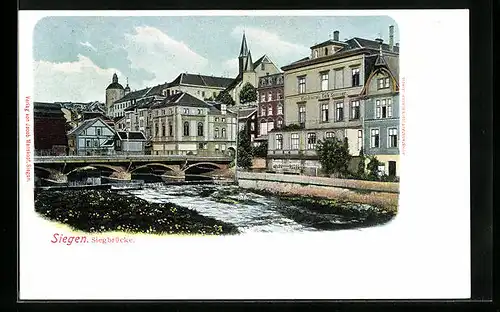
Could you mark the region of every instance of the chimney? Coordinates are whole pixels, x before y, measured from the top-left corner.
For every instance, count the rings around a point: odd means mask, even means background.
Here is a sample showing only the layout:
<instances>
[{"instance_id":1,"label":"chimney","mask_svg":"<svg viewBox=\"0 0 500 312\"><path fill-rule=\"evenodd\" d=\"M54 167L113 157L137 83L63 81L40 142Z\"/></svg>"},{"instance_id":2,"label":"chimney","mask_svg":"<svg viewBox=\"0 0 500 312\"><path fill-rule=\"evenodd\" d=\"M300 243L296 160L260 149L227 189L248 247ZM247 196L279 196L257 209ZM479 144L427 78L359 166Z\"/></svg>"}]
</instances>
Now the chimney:
<instances>
[{"instance_id":1,"label":"chimney","mask_svg":"<svg viewBox=\"0 0 500 312\"><path fill-rule=\"evenodd\" d=\"M394 39L394 26L392 25L390 26L389 27L389 48L392 52L393 51Z\"/></svg>"},{"instance_id":2,"label":"chimney","mask_svg":"<svg viewBox=\"0 0 500 312\"><path fill-rule=\"evenodd\" d=\"M396 43L395 46L398 47L399 47L399 43Z\"/></svg>"},{"instance_id":3,"label":"chimney","mask_svg":"<svg viewBox=\"0 0 500 312\"><path fill-rule=\"evenodd\" d=\"M333 32L333 40L335 41L339 41L339 31L337 30Z\"/></svg>"},{"instance_id":4,"label":"chimney","mask_svg":"<svg viewBox=\"0 0 500 312\"><path fill-rule=\"evenodd\" d=\"M378 45L382 45L383 41L383 39L379 38L375 39L375 41L376 41L380 44Z\"/></svg>"}]
</instances>

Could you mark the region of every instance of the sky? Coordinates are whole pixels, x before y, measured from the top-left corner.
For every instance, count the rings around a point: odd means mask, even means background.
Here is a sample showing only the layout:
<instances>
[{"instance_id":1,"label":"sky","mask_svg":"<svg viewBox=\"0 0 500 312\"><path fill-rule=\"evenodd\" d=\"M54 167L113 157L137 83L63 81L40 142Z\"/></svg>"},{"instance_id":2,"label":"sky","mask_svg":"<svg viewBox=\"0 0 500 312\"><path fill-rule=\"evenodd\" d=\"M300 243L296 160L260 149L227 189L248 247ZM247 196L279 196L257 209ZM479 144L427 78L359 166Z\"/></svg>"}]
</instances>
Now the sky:
<instances>
[{"instance_id":1,"label":"sky","mask_svg":"<svg viewBox=\"0 0 500 312\"><path fill-rule=\"evenodd\" d=\"M135 90L171 81L182 72L234 78L238 72L238 56L244 31L254 62L265 53L279 68L309 55L311 46L331 38L334 30L339 30L341 40L359 37L369 39L382 38L386 43L389 39L389 25L395 25L394 41L399 42L398 26L393 19L387 16L355 16L351 17L315 16L175 16L147 17L134 16L114 17L82 17L44 17L35 25L33 43L35 100L44 102L67 101L80 102L105 101L105 89L111 82L112 76L115 72L124 88L128 80L131 89Z\"/></svg>"}]
</instances>

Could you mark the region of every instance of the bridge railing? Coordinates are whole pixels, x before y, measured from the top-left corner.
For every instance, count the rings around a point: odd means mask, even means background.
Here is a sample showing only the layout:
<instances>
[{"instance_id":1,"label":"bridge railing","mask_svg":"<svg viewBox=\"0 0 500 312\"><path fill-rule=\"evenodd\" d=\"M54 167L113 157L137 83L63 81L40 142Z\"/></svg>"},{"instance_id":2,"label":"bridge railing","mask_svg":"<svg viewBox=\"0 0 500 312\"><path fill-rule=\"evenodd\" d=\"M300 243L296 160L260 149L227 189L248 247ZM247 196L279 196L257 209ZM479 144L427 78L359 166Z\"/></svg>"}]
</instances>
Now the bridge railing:
<instances>
[{"instance_id":1,"label":"bridge railing","mask_svg":"<svg viewBox=\"0 0 500 312\"><path fill-rule=\"evenodd\" d=\"M113 161L140 161L142 160L147 161L151 160L156 161L171 161L187 161L194 160L192 161L207 160L229 161L232 159L231 156L227 156L219 154L217 155L206 155L202 156L192 155L118 155L86 156L34 156L34 162L37 163L63 162L80 161L91 161L95 160L112 162Z\"/></svg>"}]
</instances>

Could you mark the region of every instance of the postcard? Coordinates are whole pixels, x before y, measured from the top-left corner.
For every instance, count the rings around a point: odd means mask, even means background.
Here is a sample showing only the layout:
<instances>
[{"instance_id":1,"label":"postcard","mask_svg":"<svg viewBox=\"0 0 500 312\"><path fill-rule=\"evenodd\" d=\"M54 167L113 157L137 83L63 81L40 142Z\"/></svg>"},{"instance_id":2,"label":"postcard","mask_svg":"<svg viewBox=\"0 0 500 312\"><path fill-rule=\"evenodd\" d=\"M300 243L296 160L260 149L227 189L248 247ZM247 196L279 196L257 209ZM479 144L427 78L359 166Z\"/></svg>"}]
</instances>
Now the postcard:
<instances>
[{"instance_id":1,"label":"postcard","mask_svg":"<svg viewBox=\"0 0 500 312\"><path fill-rule=\"evenodd\" d=\"M399 299L468 298L470 291L468 180L450 178L458 174L441 162L468 164L468 153L451 157L446 148L469 133L463 127L447 134L455 122L468 121L468 41L455 41L449 30L468 32L466 11L146 11L45 12L20 11L20 197L19 218L20 259L19 300L176 299ZM449 41L459 45L451 58L439 49ZM445 113L444 95L454 105L454 116ZM454 96L444 91L453 87Z\"/></svg>"}]
</instances>

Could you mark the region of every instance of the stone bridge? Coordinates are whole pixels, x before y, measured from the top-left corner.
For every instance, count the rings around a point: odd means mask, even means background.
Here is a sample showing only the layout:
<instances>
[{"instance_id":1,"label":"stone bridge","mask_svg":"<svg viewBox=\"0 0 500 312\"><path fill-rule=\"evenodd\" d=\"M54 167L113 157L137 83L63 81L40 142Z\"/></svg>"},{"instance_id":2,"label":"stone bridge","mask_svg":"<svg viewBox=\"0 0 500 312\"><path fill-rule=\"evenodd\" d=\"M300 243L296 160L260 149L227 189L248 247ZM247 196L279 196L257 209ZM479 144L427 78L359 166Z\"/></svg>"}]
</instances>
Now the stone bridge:
<instances>
[{"instance_id":1,"label":"stone bridge","mask_svg":"<svg viewBox=\"0 0 500 312\"><path fill-rule=\"evenodd\" d=\"M34 163L35 175L39 176L43 175L48 179L60 183L68 182L68 178L71 174L87 170L93 170L100 169L110 173L109 178L119 180L131 180L132 174L138 173L142 170L152 170L161 171L164 178L175 180L184 180L187 173L191 171L198 171L207 172L212 175L225 176L230 175L229 165L233 159L229 156L207 156L185 155L114 155L110 156L34 156Z\"/></svg>"}]
</instances>

